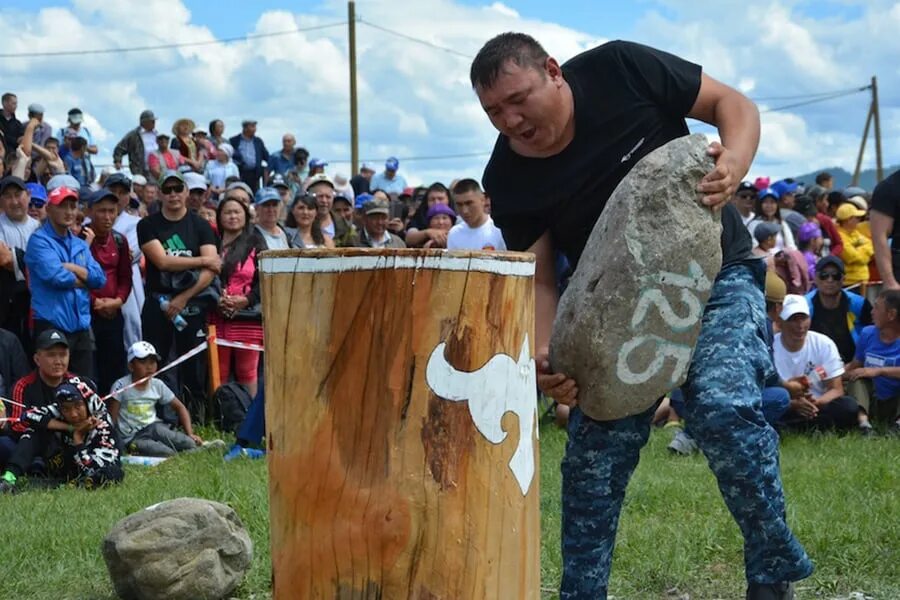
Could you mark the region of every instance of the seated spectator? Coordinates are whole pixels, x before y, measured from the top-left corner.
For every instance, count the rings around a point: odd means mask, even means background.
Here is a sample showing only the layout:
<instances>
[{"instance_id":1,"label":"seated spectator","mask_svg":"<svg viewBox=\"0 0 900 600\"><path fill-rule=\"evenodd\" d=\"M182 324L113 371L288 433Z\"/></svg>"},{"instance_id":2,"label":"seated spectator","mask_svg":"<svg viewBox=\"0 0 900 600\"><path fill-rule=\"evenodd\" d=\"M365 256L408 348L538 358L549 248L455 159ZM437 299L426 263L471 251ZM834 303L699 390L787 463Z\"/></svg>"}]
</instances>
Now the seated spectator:
<instances>
[{"instance_id":1,"label":"seated spectator","mask_svg":"<svg viewBox=\"0 0 900 600\"><path fill-rule=\"evenodd\" d=\"M741 216L743 224L747 226L756 216L753 211L758 194L756 187L748 181L742 181L736 190L731 200L732 204L734 204Z\"/></svg>"},{"instance_id":2,"label":"seated spectator","mask_svg":"<svg viewBox=\"0 0 900 600\"><path fill-rule=\"evenodd\" d=\"M789 293L804 294L810 289L807 261L799 251L788 249L776 250L776 239L780 228L776 223L762 222L755 227L752 235L758 245L751 250L755 256L760 256L766 259L768 269L775 272L785 283Z\"/></svg>"},{"instance_id":3,"label":"seated spectator","mask_svg":"<svg viewBox=\"0 0 900 600\"><path fill-rule=\"evenodd\" d=\"M789 384L800 384L789 388L792 392L790 407L781 422L786 425L802 429L810 428L850 430L868 421L855 400L844 393L842 378L845 369L836 345L823 334L809 330L810 325L809 308L805 297L797 295L786 295L781 313L781 331L774 338L774 364L780 378Z\"/></svg>"},{"instance_id":4,"label":"seated spectator","mask_svg":"<svg viewBox=\"0 0 900 600\"><path fill-rule=\"evenodd\" d=\"M88 384L77 377L67 377L54 391L54 401L44 406L31 408L24 413L23 421L29 426L21 438L0 483L0 493L14 492L18 477L23 476L36 457L46 458L48 476L60 475L66 480L86 489L93 489L107 484L120 482L124 477L112 422L105 404Z\"/></svg>"},{"instance_id":5,"label":"seated spectator","mask_svg":"<svg viewBox=\"0 0 900 600\"><path fill-rule=\"evenodd\" d=\"M375 173L375 172L369 163L364 163L360 166L359 173L350 178L350 184L354 191L354 197L363 194L370 194L370 182Z\"/></svg>"},{"instance_id":6,"label":"seated spectator","mask_svg":"<svg viewBox=\"0 0 900 600\"><path fill-rule=\"evenodd\" d=\"M316 199L321 228L324 233L331 237L336 247L353 247L358 245L358 235L355 227L332 211L335 192L334 184L325 174L318 174L309 178L308 182L307 191L313 194Z\"/></svg>"},{"instance_id":7,"label":"seated spectator","mask_svg":"<svg viewBox=\"0 0 900 600\"><path fill-rule=\"evenodd\" d=\"M336 195L334 199L332 207L334 212L343 218L348 222L352 223L354 219L354 202L344 196Z\"/></svg>"},{"instance_id":8,"label":"seated spectator","mask_svg":"<svg viewBox=\"0 0 900 600\"><path fill-rule=\"evenodd\" d=\"M290 133L285 133L282 138L282 148L278 151L269 154L267 170L267 179L275 175L285 176L288 171L294 166L294 158L296 139L294 135Z\"/></svg>"},{"instance_id":9,"label":"seated spectator","mask_svg":"<svg viewBox=\"0 0 900 600\"><path fill-rule=\"evenodd\" d=\"M40 223L43 223L46 219L46 211L45 207L47 199L47 192L45 187L38 183L27 183L26 187L29 193L28 215Z\"/></svg>"},{"instance_id":10,"label":"seated spectator","mask_svg":"<svg viewBox=\"0 0 900 600\"><path fill-rule=\"evenodd\" d=\"M4 418L12 412L12 405L4 400L12 396L13 388L16 382L27 375L29 370L29 363L26 358L22 345L14 334L0 327L0 400L0 414L0 418ZM5 421L0 421L0 469L4 466L9 459L15 447L15 439L9 436L11 423Z\"/></svg>"},{"instance_id":11,"label":"seated spectator","mask_svg":"<svg viewBox=\"0 0 900 600\"><path fill-rule=\"evenodd\" d=\"M836 217L843 247L840 257L845 265L845 285L850 286L856 284L868 282L869 272L868 265L874 255L874 247L871 239L864 237L857 229L861 219L866 216L866 212L849 203L844 203L836 210Z\"/></svg>"},{"instance_id":12,"label":"seated spectator","mask_svg":"<svg viewBox=\"0 0 900 600\"><path fill-rule=\"evenodd\" d=\"M478 183L473 179L462 179L453 187L453 194L458 212L462 220L451 228L448 234L447 248L451 250L455 249L468 250L490 250L503 251L507 250L501 231L494 224L489 215L485 213L485 200L484 195Z\"/></svg>"},{"instance_id":13,"label":"seated spectator","mask_svg":"<svg viewBox=\"0 0 900 600\"><path fill-rule=\"evenodd\" d=\"M321 219L316 198L312 193L300 193L295 198L288 213L285 224L289 242L291 248L334 248L332 237L322 231L321 224Z\"/></svg>"},{"instance_id":14,"label":"seated spectator","mask_svg":"<svg viewBox=\"0 0 900 600\"><path fill-rule=\"evenodd\" d=\"M817 222L810 222L808 221L799 228L798 235L798 249L802 253L807 265L807 273L810 280L814 279L819 254L823 246L823 237L821 228Z\"/></svg>"},{"instance_id":15,"label":"seated spectator","mask_svg":"<svg viewBox=\"0 0 900 600\"><path fill-rule=\"evenodd\" d=\"M210 312L209 323L215 325L218 337L232 341L262 346L263 338L260 289L258 267L258 254L266 248L266 244L259 232L251 223L249 209L233 198L219 205L216 217L222 240L222 268L221 273L222 293L217 306ZM252 350L218 346L218 352L221 380L228 383L233 372L236 381L247 387L251 396L255 396L260 353Z\"/></svg>"},{"instance_id":16,"label":"seated spectator","mask_svg":"<svg viewBox=\"0 0 900 600\"><path fill-rule=\"evenodd\" d=\"M170 150L169 143L171 137L164 133L160 133L157 137L157 150L149 154L147 161L148 170L152 179L159 180L164 171L176 170L185 163L184 159L178 151L174 150Z\"/></svg>"},{"instance_id":17,"label":"seated spectator","mask_svg":"<svg viewBox=\"0 0 900 600\"><path fill-rule=\"evenodd\" d=\"M193 132L196 128L195 124L191 119L183 118L176 120L172 127L172 132L173 136L170 147L173 152L178 152L185 163L196 173L202 173L205 166L198 147L193 138Z\"/></svg>"},{"instance_id":18,"label":"seated spectator","mask_svg":"<svg viewBox=\"0 0 900 600\"><path fill-rule=\"evenodd\" d=\"M269 250L284 250L289 248L287 235L278 222L279 215L281 208L281 196L275 189L268 187L263 187L256 192L254 202L256 210L257 222L255 227Z\"/></svg>"},{"instance_id":19,"label":"seated spectator","mask_svg":"<svg viewBox=\"0 0 900 600\"><path fill-rule=\"evenodd\" d=\"M798 183L791 179L784 179L776 182L770 187L778 196L779 211L781 217L786 224L787 222L795 241L800 227L806 219L796 209L797 194L799 189Z\"/></svg>"},{"instance_id":20,"label":"seated spectator","mask_svg":"<svg viewBox=\"0 0 900 600\"><path fill-rule=\"evenodd\" d=\"M208 185L204 176L196 172L185 172L184 176L188 190L188 195L187 206L190 211L197 213L203 206L208 197Z\"/></svg>"},{"instance_id":21,"label":"seated spectator","mask_svg":"<svg viewBox=\"0 0 900 600\"><path fill-rule=\"evenodd\" d=\"M236 199L241 202L246 206L250 207L253 196L253 192L247 184L239 180L226 184L226 189L225 198L230 199Z\"/></svg>"},{"instance_id":22,"label":"seated spectator","mask_svg":"<svg viewBox=\"0 0 900 600\"><path fill-rule=\"evenodd\" d=\"M51 137L46 140L44 146L40 145L36 143L32 145L33 153L37 154L38 158L32 163L32 171L35 181L44 183L53 176L66 173L66 166L59 154L59 150L60 144L58 139Z\"/></svg>"},{"instance_id":23,"label":"seated spectator","mask_svg":"<svg viewBox=\"0 0 900 600\"><path fill-rule=\"evenodd\" d=\"M118 197L110 189L100 189L89 198L91 222L90 227L94 235L90 247L92 255L106 273L106 282L104 286L91 292L92 306L91 324L97 355L95 371L97 375L98 391L104 395L108 393L113 383L127 372L124 354L125 342L124 338L125 324L123 308L132 290L132 266L129 242L121 233L112 229L118 210Z\"/></svg>"},{"instance_id":24,"label":"seated spectator","mask_svg":"<svg viewBox=\"0 0 900 600\"><path fill-rule=\"evenodd\" d=\"M280 197L279 209L277 221L279 223L283 223L288 211L293 198L290 187L284 179L283 175L273 175L270 181L270 187L276 191L277 191Z\"/></svg>"},{"instance_id":25,"label":"seated spectator","mask_svg":"<svg viewBox=\"0 0 900 600\"><path fill-rule=\"evenodd\" d=\"M887 423L890 427L890 433L900 436L900 290L885 290L880 293L873 308L872 317L874 324L863 329L856 346L856 356L847 366L847 379L852 382L858 381L865 382L867 394L861 394L858 399L861 407L877 422Z\"/></svg>"},{"instance_id":26,"label":"seated spectator","mask_svg":"<svg viewBox=\"0 0 900 600\"><path fill-rule=\"evenodd\" d=\"M224 194L226 186L226 179L229 177L239 177L239 172L237 167L232 160L233 153L233 149L229 143L225 142L216 146L215 159L207 161L204 173L205 178L210 182L210 190L217 200Z\"/></svg>"},{"instance_id":27,"label":"seated spectator","mask_svg":"<svg viewBox=\"0 0 900 600\"><path fill-rule=\"evenodd\" d=\"M428 212L427 216L429 229L448 234L456 220L456 213L449 206L442 204L435 204ZM442 244L440 240L430 239L422 246L425 248L446 248L446 241Z\"/></svg>"},{"instance_id":28,"label":"seated spectator","mask_svg":"<svg viewBox=\"0 0 900 600\"><path fill-rule=\"evenodd\" d=\"M756 228L761 223L770 223L778 225L780 229L776 236L775 251L786 249L784 248L796 249L795 241L791 230L789 226L782 218L780 209L778 203L778 193L770 187L760 192L755 209L756 216L747 226L752 236Z\"/></svg>"},{"instance_id":29,"label":"seated spectator","mask_svg":"<svg viewBox=\"0 0 900 600\"><path fill-rule=\"evenodd\" d=\"M29 240L24 259L28 269L34 335L51 329L65 332L72 355L69 366L77 374L87 378L93 378L93 342L91 332L91 300L90 291L102 288L106 283L106 275L91 253L89 245L93 234L88 231L88 241L79 238L69 230L75 222L79 196L76 190L63 186L54 188L48 196L47 222L37 229Z\"/></svg>"},{"instance_id":30,"label":"seated spectator","mask_svg":"<svg viewBox=\"0 0 900 600\"><path fill-rule=\"evenodd\" d=\"M67 172L77 180L81 187L89 186L96 180L96 172L92 164L90 156L87 151L87 140L81 137L75 137L71 139L70 147L70 151L63 160L66 167Z\"/></svg>"},{"instance_id":31,"label":"seated spectator","mask_svg":"<svg viewBox=\"0 0 900 600\"><path fill-rule=\"evenodd\" d=\"M372 248L405 248L406 246L403 240L387 231L387 224L389 219L390 207L386 201L374 198L363 205L364 219L364 226L360 234L360 246Z\"/></svg>"},{"instance_id":32,"label":"seated spectator","mask_svg":"<svg viewBox=\"0 0 900 600\"><path fill-rule=\"evenodd\" d=\"M297 194L304 191L303 184L309 174L307 166L307 162L309 158L309 152L304 148L299 148L294 152L293 159L293 167L284 174L284 178L290 187L292 197L296 197Z\"/></svg>"},{"instance_id":33,"label":"seated spectator","mask_svg":"<svg viewBox=\"0 0 900 600\"><path fill-rule=\"evenodd\" d=\"M872 307L868 300L852 291L843 289L844 277L844 264L837 256L828 256L817 261L815 278L816 288L806 296L810 308L811 330L825 335L834 342L844 363L852 361L856 354L856 343L863 329L872 323Z\"/></svg>"},{"instance_id":34,"label":"seated spectator","mask_svg":"<svg viewBox=\"0 0 900 600\"><path fill-rule=\"evenodd\" d=\"M308 167L308 174L303 182L302 189L308 191L313 179L320 175L325 177L325 168L329 163L321 159L313 157L309 162ZM329 178L330 181L334 182Z\"/></svg>"},{"instance_id":35,"label":"seated spectator","mask_svg":"<svg viewBox=\"0 0 900 600\"><path fill-rule=\"evenodd\" d=\"M25 254L30 237L41 226L40 222L27 214L28 196L26 184L20 178L8 176L0 180L0 208L4 209L0 214L0 326L18 336L24 348L31 348L31 343L28 322L31 298L25 275Z\"/></svg>"},{"instance_id":36,"label":"seated spectator","mask_svg":"<svg viewBox=\"0 0 900 600\"><path fill-rule=\"evenodd\" d=\"M123 444L131 454L163 457L172 456L181 451L194 449L203 444L203 440L193 432L190 414L184 405L164 382L154 377L161 360L155 348L145 341L139 341L129 348L127 354L129 374L116 381L112 388L114 396L110 399L110 412L117 427ZM157 415L157 411L165 407L171 408L177 416L184 433L169 428ZM143 383L128 387L143 379Z\"/></svg>"},{"instance_id":37,"label":"seated spectator","mask_svg":"<svg viewBox=\"0 0 900 600\"><path fill-rule=\"evenodd\" d=\"M419 204L407 227L407 231L405 241L409 247L424 247L427 241L436 243L438 247L446 247L446 231L430 228L428 224L428 211L437 204L442 204L448 206L452 209L455 205L450 196L449 190L442 183L436 182L427 188L424 200Z\"/></svg>"},{"instance_id":38,"label":"seated spectator","mask_svg":"<svg viewBox=\"0 0 900 600\"><path fill-rule=\"evenodd\" d=\"M160 182L163 202L161 211L142 220L137 229L140 245L146 259L146 284L147 296L143 306L141 324L145 339L161 352L163 357L168 357L174 343L175 352L180 356L190 351L205 338L206 313L216 301L207 290L222 265L218 254L217 239L208 223L199 216L186 208L187 192L183 174L169 170ZM206 354L201 353L180 365L179 372L181 380L197 398L204 397L206 390ZM180 389L176 383L171 386Z\"/></svg>"}]
</instances>

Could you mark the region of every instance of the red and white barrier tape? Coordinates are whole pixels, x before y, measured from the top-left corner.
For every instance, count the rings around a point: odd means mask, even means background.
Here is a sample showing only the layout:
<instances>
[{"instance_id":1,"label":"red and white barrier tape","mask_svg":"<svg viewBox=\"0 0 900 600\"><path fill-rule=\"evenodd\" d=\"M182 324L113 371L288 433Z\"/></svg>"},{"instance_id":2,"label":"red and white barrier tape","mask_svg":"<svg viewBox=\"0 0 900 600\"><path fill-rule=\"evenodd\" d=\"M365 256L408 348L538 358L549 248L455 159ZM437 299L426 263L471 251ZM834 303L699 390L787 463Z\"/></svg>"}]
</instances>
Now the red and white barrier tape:
<instances>
[{"instance_id":1,"label":"red and white barrier tape","mask_svg":"<svg viewBox=\"0 0 900 600\"><path fill-rule=\"evenodd\" d=\"M124 391L135 387L141 385L152 378L179 365L207 349L208 343L205 341L194 348L157 371L153 374L138 380L128 385L111 392L105 396L100 399L105 401L116 396Z\"/></svg>"},{"instance_id":2,"label":"red and white barrier tape","mask_svg":"<svg viewBox=\"0 0 900 600\"><path fill-rule=\"evenodd\" d=\"M259 352L264 352L264 347L260 345L248 343L231 341L218 338L219 337L211 338L212 342L219 346L251 350Z\"/></svg>"}]
</instances>

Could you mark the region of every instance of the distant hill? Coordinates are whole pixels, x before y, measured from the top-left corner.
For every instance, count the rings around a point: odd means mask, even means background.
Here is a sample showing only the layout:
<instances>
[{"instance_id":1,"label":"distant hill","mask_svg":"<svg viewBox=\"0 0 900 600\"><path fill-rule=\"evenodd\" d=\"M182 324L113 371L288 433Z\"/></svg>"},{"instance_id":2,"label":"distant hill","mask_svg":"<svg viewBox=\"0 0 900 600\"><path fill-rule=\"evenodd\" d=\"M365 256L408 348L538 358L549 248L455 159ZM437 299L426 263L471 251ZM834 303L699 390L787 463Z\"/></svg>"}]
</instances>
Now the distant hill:
<instances>
[{"instance_id":1,"label":"distant hill","mask_svg":"<svg viewBox=\"0 0 900 600\"><path fill-rule=\"evenodd\" d=\"M840 167L827 167L808 173L792 177L808 185L814 184L816 175L822 171L826 171L832 174L834 181L834 188L839 190L850 186L853 174ZM875 169L861 170L859 185L870 193L876 185L876 173ZM900 169L899 165L884 168L884 178Z\"/></svg>"}]
</instances>

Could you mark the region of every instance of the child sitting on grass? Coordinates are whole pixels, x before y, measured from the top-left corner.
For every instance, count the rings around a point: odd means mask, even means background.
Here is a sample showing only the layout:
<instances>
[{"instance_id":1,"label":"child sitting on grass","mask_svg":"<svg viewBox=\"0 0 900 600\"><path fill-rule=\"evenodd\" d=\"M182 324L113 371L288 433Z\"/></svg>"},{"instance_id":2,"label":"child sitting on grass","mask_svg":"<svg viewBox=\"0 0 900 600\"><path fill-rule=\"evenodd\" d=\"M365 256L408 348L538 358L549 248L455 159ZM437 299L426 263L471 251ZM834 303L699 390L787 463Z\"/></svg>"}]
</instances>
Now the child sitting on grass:
<instances>
[{"instance_id":1,"label":"child sitting on grass","mask_svg":"<svg viewBox=\"0 0 900 600\"><path fill-rule=\"evenodd\" d=\"M118 428L123 444L129 453L146 456L169 457L181 451L192 450L204 444L203 440L193 432L190 414L184 405L174 394L164 382L154 377L161 359L153 346L144 340L132 344L127 353L128 367L131 374L119 379L113 384L110 401L110 412ZM171 429L157 415L157 407L170 405L177 416L184 433ZM136 386L124 389L146 377L150 378Z\"/></svg>"},{"instance_id":2,"label":"child sitting on grass","mask_svg":"<svg viewBox=\"0 0 900 600\"><path fill-rule=\"evenodd\" d=\"M104 403L89 385L77 377L71 375L54 391L54 402L45 406L31 408L25 412L22 418L28 425L28 430L22 437L13 460L0 481L0 492L14 492L17 478L23 473L22 462L28 464L34 456L47 446L58 442L54 435L58 433L62 442L60 452L48 456L47 463L49 474L61 474L69 481L88 489L121 481L124 475L121 465L120 454L115 441L113 425Z\"/></svg>"}]
</instances>

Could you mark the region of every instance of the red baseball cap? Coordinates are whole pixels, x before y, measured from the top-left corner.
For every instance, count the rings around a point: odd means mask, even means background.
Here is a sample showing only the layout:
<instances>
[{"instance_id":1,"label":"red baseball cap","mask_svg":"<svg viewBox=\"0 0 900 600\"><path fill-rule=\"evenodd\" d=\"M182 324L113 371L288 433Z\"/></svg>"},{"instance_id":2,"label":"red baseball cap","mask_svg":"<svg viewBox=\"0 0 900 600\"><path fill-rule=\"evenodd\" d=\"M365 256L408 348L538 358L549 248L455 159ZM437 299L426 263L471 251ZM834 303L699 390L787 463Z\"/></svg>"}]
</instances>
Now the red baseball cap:
<instances>
[{"instance_id":1,"label":"red baseball cap","mask_svg":"<svg viewBox=\"0 0 900 600\"><path fill-rule=\"evenodd\" d=\"M71 188L65 186L61 186L48 193L48 200L49 204L58 205L68 198L72 198L77 201L79 198L79 192Z\"/></svg>"}]
</instances>

